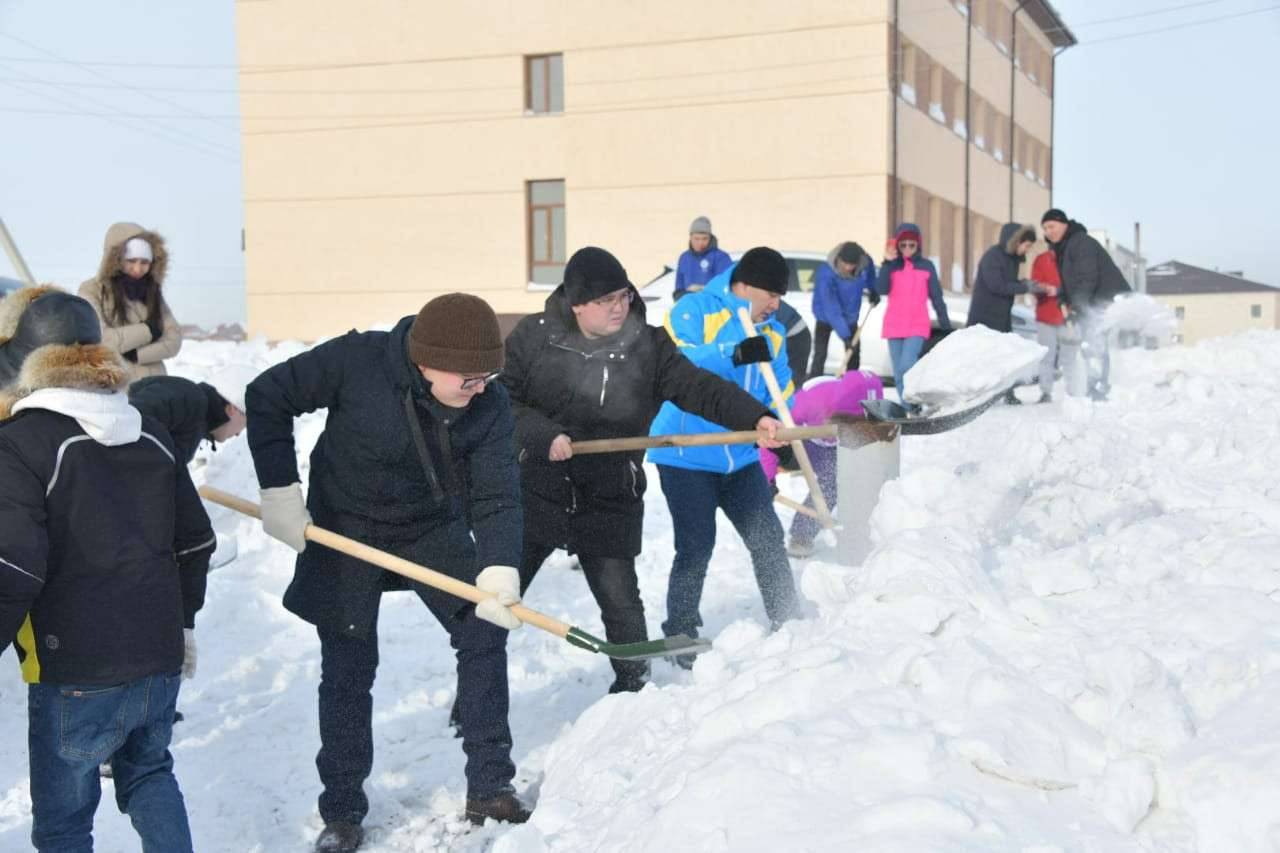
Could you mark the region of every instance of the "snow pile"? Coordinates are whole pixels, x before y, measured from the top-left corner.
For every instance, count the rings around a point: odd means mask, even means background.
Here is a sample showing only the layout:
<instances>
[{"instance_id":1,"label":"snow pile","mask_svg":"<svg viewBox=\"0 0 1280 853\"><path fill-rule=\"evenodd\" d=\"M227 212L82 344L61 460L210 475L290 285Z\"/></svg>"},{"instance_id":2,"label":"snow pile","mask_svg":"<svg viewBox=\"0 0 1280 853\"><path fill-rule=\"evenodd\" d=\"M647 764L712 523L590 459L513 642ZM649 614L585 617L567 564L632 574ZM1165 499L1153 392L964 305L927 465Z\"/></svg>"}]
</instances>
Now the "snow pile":
<instances>
[{"instance_id":1,"label":"snow pile","mask_svg":"<svg viewBox=\"0 0 1280 853\"><path fill-rule=\"evenodd\" d=\"M1143 293L1132 293L1118 297L1107 309L1103 322L1107 329L1117 331L1132 331L1145 338L1153 338L1158 344L1166 344L1171 341L1178 328L1178 320L1172 308Z\"/></svg>"},{"instance_id":2,"label":"snow pile","mask_svg":"<svg viewBox=\"0 0 1280 853\"><path fill-rule=\"evenodd\" d=\"M1254 333L1186 348L1115 352L1110 403L1069 398L1048 406L998 407L950 434L903 438L902 477L884 487L872 524L876 547L861 566L847 566L829 545L796 567L807 615L769 635L745 547L723 520L703 602L704 633L716 642L690 674L655 661L654 684L636 696L604 696L612 677L606 661L526 626L509 643L516 786L537 807L530 825L471 829L459 818L465 792L462 751L446 725L456 679L447 637L412 594L385 595L379 625L381 664L374 690L375 766L369 781L368 853L747 850L1270 851L1280 840L1280 522L1280 334ZM238 537L238 559L210 575L208 602L197 621L201 671L182 690L173 750L198 849L205 851L307 850L319 831L316 710L319 656L315 630L281 608L294 556L248 520L211 506L218 531ZM0 849L26 849L31 824L25 741L26 693L7 654L0 688ZM674 533L652 468L639 582L652 632L661 622ZM602 628L584 579L561 553L546 564L528 596L528 604L598 634ZM230 362L267 366L301 347L188 343L174 372L203 379ZM246 443L241 437L197 458L196 478L251 498L257 492ZM107 782L94 830L99 851L136 850L138 843ZM296 422L303 465L324 422L322 412ZM802 498L800 478L783 479L784 492Z\"/></svg>"},{"instance_id":3,"label":"snow pile","mask_svg":"<svg viewBox=\"0 0 1280 853\"><path fill-rule=\"evenodd\" d=\"M972 326L955 331L948 335L908 371L905 378L907 401L923 405L942 407L989 398L993 394L1008 388L1018 381L1035 375L1035 369L1046 350L1039 344L1016 335L997 332L984 326Z\"/></svg>"}]
</instances>

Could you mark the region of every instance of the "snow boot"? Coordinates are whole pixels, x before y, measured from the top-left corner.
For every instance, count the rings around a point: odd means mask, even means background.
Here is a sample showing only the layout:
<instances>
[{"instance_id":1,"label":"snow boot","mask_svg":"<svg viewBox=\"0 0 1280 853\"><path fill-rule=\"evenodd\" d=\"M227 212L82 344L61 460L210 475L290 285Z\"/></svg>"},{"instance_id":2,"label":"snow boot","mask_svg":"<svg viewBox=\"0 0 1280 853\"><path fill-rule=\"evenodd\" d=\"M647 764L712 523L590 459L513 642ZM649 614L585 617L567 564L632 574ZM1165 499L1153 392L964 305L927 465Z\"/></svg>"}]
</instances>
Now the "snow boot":
<instances>
[{"instance_id":1,"label":"snow boot","mask_svg":"<svg viewBox=\"0 0 1280 853\"><path fill-rule=\"evenodd\" d=\"M1012 388L1007 391L1003 398L1003 402L1007 405L1014 406L1022 405L1021 401L1015 394Z\"/></svg>"},{"instance_id":2,"label":"snow boot","mask_svg":"<svg viewBox=\"0 0 1280 853\"><path fill-rule=\"evenodd\" d=\"M1044 404L1051 403L1053 399L1051 393L1047 392L1043 392L1037 402L1039 404Z\"/></svg>"},{"instance_id":3,"label":"snow boot","mask_svg":"<svg viewBox=\"0 0 1280 853\"><path fill-rule=\"evenodd\" d=\"M786 548L786 553L790 556L796 558L806 558L812 555L815 549L813 540L806 540L793 538L788 541Z\"/></svg>"},{"instance_id":4,"label":"snow boot","mask_svg":"<svg viewBox=\"0 0 1280 853\"><path fill-rule=\"evenodd\" d=\"M363 840L363 830L360 824L343 822L335 822L326 825L317 839L314 849L317 853L354 853L360 846Z\"/></svg>"},{"instance_id":5,"label":"snow boot","mask_svg":"<svg viewBox=\"0 0 1280 853\"><path fill-rule=\"evenodd\" d=\"M522 824L528 821L531 815L531 810L525 807L513 793L504 793L490 798L480 799L468 797L466 805L466 817L473 825L482 826L488 818L502 823Z\"/></svg>"},{"instance_id":6,"label":"snow boot","mask_svg":"<svg viewBox=\"0 0 1280 853\"><path fill-rule=\"evenodd\" d=\"M647 678L643 676L634 677L630 676L624 677L619 676L615 678L608 690L608 694L631 693L636 693L641 691L647 682Z\"/></svg>"}]
</instances>

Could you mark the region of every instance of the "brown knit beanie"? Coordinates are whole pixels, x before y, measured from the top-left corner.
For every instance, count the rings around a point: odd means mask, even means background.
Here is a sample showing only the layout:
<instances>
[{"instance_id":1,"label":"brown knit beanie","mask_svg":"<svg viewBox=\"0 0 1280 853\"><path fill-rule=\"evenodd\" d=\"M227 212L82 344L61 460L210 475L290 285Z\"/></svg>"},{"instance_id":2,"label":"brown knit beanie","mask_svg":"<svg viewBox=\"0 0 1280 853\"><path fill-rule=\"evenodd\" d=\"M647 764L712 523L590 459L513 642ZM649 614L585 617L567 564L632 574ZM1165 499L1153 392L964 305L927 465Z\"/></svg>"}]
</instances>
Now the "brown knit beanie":
<instances>
[{"instance_id":1,"label":"brown knit beanie","mask_svg":"<svg viewBox=\"0 0 1280 853\"><path fill-rule=\"evenodd\" d=\"M437 297L426 304L419 312L408 332L408 355L415 364L454 373L487 374L501 369L504 362L504 347L498 321L492 308L481 298L465 293L451 293Z\"/></svg>"}]
</instances>

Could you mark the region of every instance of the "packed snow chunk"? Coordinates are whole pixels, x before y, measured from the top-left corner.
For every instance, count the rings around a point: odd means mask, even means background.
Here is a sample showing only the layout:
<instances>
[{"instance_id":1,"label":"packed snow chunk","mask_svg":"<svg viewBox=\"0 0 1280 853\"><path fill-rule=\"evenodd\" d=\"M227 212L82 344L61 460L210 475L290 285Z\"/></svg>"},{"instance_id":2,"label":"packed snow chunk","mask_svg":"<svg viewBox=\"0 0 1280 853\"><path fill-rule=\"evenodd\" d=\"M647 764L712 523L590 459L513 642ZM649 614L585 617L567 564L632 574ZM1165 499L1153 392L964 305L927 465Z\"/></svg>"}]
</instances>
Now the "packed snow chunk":
<instances>
[{"instance_id":1,"label":"packed snow chunk","mask_svg":"<svg viewBox=\"0 0 1280 853\"><path fill-rule=\"evenodd\" d=\"M1034 595L1041 597L1066 594L1087 590L1097 586L1098 580L1089 567L1088 549L1082 546L1055 550L1040 558L1026 561L1021 567L1022 575Z\"/></svg>"},{"instance_id":2,"label":"packed snow chunk","mask_svg":"<svg viewBox=\"0 0 1280 853\"><path fill-rule=\"evenodd\" d=\"M1154 770L1150 761L1146 757L1137 756L1109 762L1100 778L1087 780L1082 786L1082 794L1093 803L1112 826L1123 832L1132 832L1151 810L1156 797L1156 784Z\"/></svg>"},{"instance_id":3,"label":"packed snow chunk","mask_svg":"<svg viewBox=\"0 0 1280 853\"><path fill-rule=\"evenodd\" d=\"M1171 342L1178 327L1178 320L1172 308L1143 293L1132 293L1120 296L1108 307L1103 320L1104 327L1110 330L1133 332L1145 339L1149 338L1159 345L1166 345Z\"/></svg>"},{"instance_id":4,"label":"packed snow chunk","mask_svg":"<svg viewBox=\"0 0 1280 853\"><path fill-rule=\"evenodd\" d=\"M1041 359L1047 350L1044 346L1017 335L998 332L983 326L972 326L952 332L911 368L904 378L907 401L921 405L946 409L961 403L982 401L1020 381L1032 378Z\"/></svg>"}]
</instances>

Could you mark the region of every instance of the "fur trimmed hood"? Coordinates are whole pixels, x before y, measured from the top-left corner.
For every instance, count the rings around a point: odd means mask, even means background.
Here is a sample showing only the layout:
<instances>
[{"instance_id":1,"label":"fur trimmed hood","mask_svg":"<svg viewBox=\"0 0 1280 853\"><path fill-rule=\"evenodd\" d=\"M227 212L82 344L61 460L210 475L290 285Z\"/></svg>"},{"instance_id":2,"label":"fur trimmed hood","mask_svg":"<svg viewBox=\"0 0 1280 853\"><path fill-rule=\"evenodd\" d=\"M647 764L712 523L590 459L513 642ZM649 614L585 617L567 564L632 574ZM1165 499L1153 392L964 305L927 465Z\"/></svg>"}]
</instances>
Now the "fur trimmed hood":
<instances>
[{"instance_id":1,"label":"fur trimmed hood","mask_svg":"<svg viewBox=\"0 0 1280 853\"><path fill-rule=\"evenodd\" d=\"M1000 236L1000 244L1005 253L1011 256L1017 256L1017 246L1025 241L1036 242L1037 236L1034 226L1011 222L1002 226Z\"/></svg>"},{"instance_id":2,"label":"fur trimmed hood","mask_svg":"<svg viewBox=\"0 0 1280 853\"><path fill-rule=\"evenodd\" d=\"M48 293L62 290L51 284L43 284L38 286L21 288L0 300L0 347L10 340L17 330L20 319L30 304L40 297Z\"/></svg>"},{"instance_id":3,"label":"fur trimmed hood","mask_svg":"<svg viewBox=\"0 0 1280 853\"><path fill-rule=\"evenodd\" d=\"M157 232L146 229L136 223L126 222L118 222L109 227L105 237L103 254L96 276L98 282L107 283L121 268L124 245L130 238L139 237L151 244L154 258L150 270L151 276L158 286L163 287L169 259L165 241Z\"/></svg>"},{"instance_id":4,"label":"fur trimmed hood","mask_svg":"<svg viewBox=\"0 0 1280 853\"><path fill-rule=\"evenodd\" d=\"M126 389L130 380L130 371L120 355L101 344L88 345L48 345L34 350L23 363L18 379L0 393L0 420L6 419L12 414L13 406L36 391L53 388L100 392L120 392Z\"/></svg>"}]
</instances>

